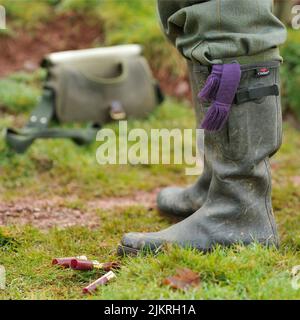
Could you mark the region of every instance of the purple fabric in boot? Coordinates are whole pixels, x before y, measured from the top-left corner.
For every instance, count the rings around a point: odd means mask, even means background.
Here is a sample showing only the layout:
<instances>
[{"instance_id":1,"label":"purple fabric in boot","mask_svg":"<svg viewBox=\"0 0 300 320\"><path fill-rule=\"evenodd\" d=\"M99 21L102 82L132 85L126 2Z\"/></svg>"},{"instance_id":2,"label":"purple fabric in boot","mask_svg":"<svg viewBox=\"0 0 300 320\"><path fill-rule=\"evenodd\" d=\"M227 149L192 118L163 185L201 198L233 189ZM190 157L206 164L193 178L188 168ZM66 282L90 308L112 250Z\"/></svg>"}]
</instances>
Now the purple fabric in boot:
<instances>
[{"instance_id":1,"label":"purple fabric in boot","mask_svg":"<svg viewBox=\"0 0 300 320\"><path fill-rule=\"evenodd\" d=\"M214 65L211 73L207 79L206 83L204 87L200 92L198 95L198 98L204 101L211 101L216 99L216 95L219 88L221 78L223 70L223 65Z\"/></svg>"},{"instance_id":2,"label":"purple fabric in boot","mask_svg":"<svg viewBox=\"0 0 300 320\"><path fill-rule=\"evenodd\" d=\"M218 90L216 94L215 100L208 110L202 123L201 128L210 131L217 131L221 130L224 126L228 118L230 110L232 104L240 82L241 77L241 73L240 64L236 63L229 64L223 64L223 70Z\"/></svg>"}]
</instances>

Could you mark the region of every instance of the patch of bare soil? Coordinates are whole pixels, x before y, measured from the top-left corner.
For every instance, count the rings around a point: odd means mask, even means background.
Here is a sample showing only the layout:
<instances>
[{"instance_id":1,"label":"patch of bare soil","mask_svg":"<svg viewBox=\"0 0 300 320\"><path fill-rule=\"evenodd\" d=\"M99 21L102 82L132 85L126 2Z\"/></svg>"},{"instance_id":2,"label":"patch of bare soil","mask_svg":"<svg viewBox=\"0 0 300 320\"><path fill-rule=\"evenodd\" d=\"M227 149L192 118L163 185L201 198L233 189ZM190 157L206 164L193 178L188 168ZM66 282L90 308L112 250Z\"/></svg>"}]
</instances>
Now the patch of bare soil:
<instances>
[{"instance_id":1,"label":"patch of bare soil","mask_svg":"<svg viewBox=\"0 0 300 320\"><path fill-rule=\"evenodd\" d=\"M142 191L136 193L129 197L113 197L102 199L95 200L91 201L88 203L88 207L92 209L98 209L109 210L120 207L127 207L141 205L147 208L152 209L156 206L156 198L158 191L159 190L154 190L150 192L146 192Z\"/></svg>"},{"instance_id":2,"label":"patch of bare soil","mask_svg":"<svg viewBox=\"0 0 300 320\"><path fill-rule=\"evenodd\" d=\"M67 13L55 17L49 21L38 25L32 30L26 30L20 29L16 31L13 37L0 37L0 76L5 76L12 72L22 70L32 71L38 68L40 62L44 55L51 52L89 48L98 43L103 42L103 36L101 30L101 23L94 18L74 13Z\"/></svg>"},{"instance_id":3,"label":"patch of bare soil","mask_svg":"<svg viewBox=\"0 0 300 320\"><path fill-rule=\"evenodd\" d=\"M49 200L38 200L20 199L17 203L1 204L0 207L0 226L9 225L31 225L43 230L44 229L48 229L52 227L57 227L62 229L73 226L86 226L90 228L98 227L99 222L99 218L94 214L90 212L83 212L78 209L73 209L60 205L57 199Z\"/></svg>"},{"instance_id":4,"label":"patch of bare soil","mask_svg":"<svg viewBox=\"0 0 300 320\"><path fill-rule=\"evenodd\" d=\"M96 212L97 209L110 210L119 207L127 207L141 205L150 209L154 208L157 190L150 192L139 192L129 197L122 197L99 199L90 201L85 205L88 209L87 211L82 209L74 208L65 205L67 199L58 197L50 199L41 199L37 200L33 199L20 199L16 202L4 203L0 203L0 226L9 225L32 225L42 230L46 230L52 227L63 229L74 226L84 226L92 229L98 227L100 224L100 219ZM68 199L72 201L73 199Z\"/></svg>"}]
</instances>

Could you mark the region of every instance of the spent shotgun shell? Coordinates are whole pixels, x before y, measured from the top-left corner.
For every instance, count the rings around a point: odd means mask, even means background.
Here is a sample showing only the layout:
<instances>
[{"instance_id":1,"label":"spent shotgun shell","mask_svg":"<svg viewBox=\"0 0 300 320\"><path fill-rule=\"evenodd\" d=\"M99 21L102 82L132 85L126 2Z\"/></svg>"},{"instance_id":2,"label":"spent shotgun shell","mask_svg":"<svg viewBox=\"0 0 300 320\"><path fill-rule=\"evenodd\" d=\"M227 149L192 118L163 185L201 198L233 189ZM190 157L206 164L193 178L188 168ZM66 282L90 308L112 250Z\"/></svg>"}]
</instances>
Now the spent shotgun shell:
<instances>
[{"instance_id":1,"label":"spent shotgun shell","mask_svg":"<svg viewBox=\"0 0 300 320\"><path fill-rule=\"evenodd\" d=\"M118 269L120 268L120 264L118 262L114 262L100 263L98 261L94 260L92 261L88 260L72 259L70 263L70 267L75 270L80 270L84 271L96 269L101 269L105 271L110 271L114 269Z\"/></svg>"},{"instance_id":2,"label":"spent shotgun shell","mask_svg":"<svg viewBox=\"0 0 300 320\"><path fill-rule=\"evenodd\" d=\"M88 285L87 287L83 288L83 293L85 294L89 293L90 294L97 290L98 287L104 285L116 277L115 273L111 271L105 274L105 275Z\"/></svg>"},{"instance_id":3,"label":"spent shotgun shell","mask_svg":"<svg viewBox=\"0 0 300 320\"><path fill-rule=\"evenodd\" d=\"M84 256L72 257L56 258L55 257L52 261L52 265L57 265L68 268L69 267L71 266L71 261L74 259L78 259L82 261L88 260L87 259L87 257L83 255Z\"/></svg>"}]
</instances>

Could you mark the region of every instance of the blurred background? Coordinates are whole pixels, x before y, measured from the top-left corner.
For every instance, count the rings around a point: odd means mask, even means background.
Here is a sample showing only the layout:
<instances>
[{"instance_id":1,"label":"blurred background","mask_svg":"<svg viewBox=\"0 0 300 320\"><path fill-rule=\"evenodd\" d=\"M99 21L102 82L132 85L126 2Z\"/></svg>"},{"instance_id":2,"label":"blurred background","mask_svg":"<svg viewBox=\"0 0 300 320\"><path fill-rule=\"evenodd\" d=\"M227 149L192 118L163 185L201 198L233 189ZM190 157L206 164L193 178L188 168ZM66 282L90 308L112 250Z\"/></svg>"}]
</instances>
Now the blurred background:
<instances>
[{"instance_id":1,"label":"blurred background","mask_svg":"<svg viewBox=\"0 0 300 320\"><path fill-rule=\"evenodd\" d=\"M167 94L182 99L190 99L190 93L184 61L170 45L164 39L157 22L155 6L155 0L124 0L120 1L108 0L50 0L36 1L1 0L0 3L6 8L7 16L7 30L1 30L0 37L1 54L0 59L0 77L7 79L1 81L0 92L0 104L2 109L21 112L31 109L35 103L35 90L30 90L27 83L39 79L39 62L44 55L50 52L93 47L126 43L141 43L145 49L145 54L149 61L156 77L160 80L162 87ZM289 40L282 49L282 54L286 60L282 70L283 94L283 102L285 116L293 120L295 125L300 119L300 92L299 88L300 74L300 31L289 29ZM292 16L292 6L300 1L284 0L276 0L275 5L275 11L277 15L287 26L291 26ZM35 76L25 76L24 81L20 81L20 77L11 76L14 72L22 70Z\"/></svg>"},{"instance_id":2,"label":"blurred background","mask_svg":"<svg viewBox=\"0 0 300 320\"><path fill-rule=\"evenodd\" d=\"M44 55L50 52L132 43L143 44L144 53L150 64L155 76L159 81L168 98L166 106L155 113L149 120L137 124L141 127L195 127L191 107L191 96L185 61L165 39L160 29L156 14L156 0L40 0L1 0L0 4L6 8L7 28L0 31L0 129L10 126L20 127L26 123L29 114L40 95L45 72L39 65ZM54 190L59 194L67 188L67 193L72 193L72 189L64 186L69 184L88 191L92 194L91 189L96 184L101 191L107 192L107 184L102 176L97 179L94 157L96 145L79 149L69 141L37 141L26 155L17 156L6 147L4 141L0 138L0 189L6 194L14 197L16 190L27 193L33 190L29 187L24 190L24 184L37 190L37 194L49 191L50 186L54 183L59 186ZM292 6L300 3L300 1L277 0L275 4L275 13L288 26L288 40L281 50L285 62L281 68L283 113L287 128L292 128L296 130L293 136L297 135L300 123L300 31L292 28ZM132 172L138 172L135 181L133 173L126 183L134 185L140 177L141 172L149 177L147 188L151 190L156 184L150 183L155 175L160 175L160 185L168 184L166 177L171 176L182 169L175 166L169 171L162 166L157 169L150 165L147 169L131 168ZM127 194L123 179L117 179L117 184L109 194ZM74 163L74 159L80 152L81 161ZM33 177L38 177L40 185L36 187ZM75 170L81 171L82 175L70 174ZM89 175L96 175L86 183ZM115 181L111 175L108 181ZM50 179L55 175L55 182ZM63 147L64 155L60 154ZM84 166L87 161L90 166ZM184 182L189 179L180 179Z\"/></svg>"}]
</instances>

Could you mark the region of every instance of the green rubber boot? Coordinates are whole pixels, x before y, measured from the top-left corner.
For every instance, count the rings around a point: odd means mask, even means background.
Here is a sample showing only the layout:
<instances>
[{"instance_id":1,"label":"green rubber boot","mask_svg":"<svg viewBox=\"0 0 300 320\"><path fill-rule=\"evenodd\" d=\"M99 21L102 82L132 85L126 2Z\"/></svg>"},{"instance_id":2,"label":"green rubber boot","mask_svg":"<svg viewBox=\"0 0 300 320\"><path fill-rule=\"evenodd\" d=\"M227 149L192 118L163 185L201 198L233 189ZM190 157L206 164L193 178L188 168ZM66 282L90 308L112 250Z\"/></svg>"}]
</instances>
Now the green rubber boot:
<instances>
[{"instance_id":1,"label":"green rubber boot","mask_svg":"<svg viewBox=\"0 0 300 320\"><path fill-rule=\"evenodd\" d=\"M279 94L279 62L267 62L259 64L242 66L242 77L236 97L236 102L231 109L229 119L224 128L217 132L205 132L205 151L208 163L212 165L212 178L206 200L200 209L184 220L160 232L148 233L129 233L124 235L121 244L118 249L119 254L135 252L142 250L156 250L166 243L170 243L185 247L192 247L205 252L211 250L217 244L227 246L238 243L247 245L254 242L260 243L267 246L273 245L277 246L279 241L271 203L271 179L269 157L275 153L281 145L282 129L281 104ZM259 78L258 70L269 70L263 76Z\"/></svg>"},{"instance_id":2,"label":"green rubber boot","mask_svg":"<svg viewBox=\"0 0 300 320\"><path fill-rule=\"evenodd\" d=\"M174 216L182 217L186 217L190 215L200 208L206 200L212 175L211 168L204 154L204 167L202 175L198 179L196 183L186 188L178 187L169 187L161 190L157 197L157 206L160 212ZM209 104L200 102L197 96L200 91L203 87L209 74L207 67L199 68L200 67L195 68L191 62L188 62L189 77L192 89L193 103L195 107L196 119L196 125L198 128L204 116L204 109Z\"/></svg>"}]
</instances>

